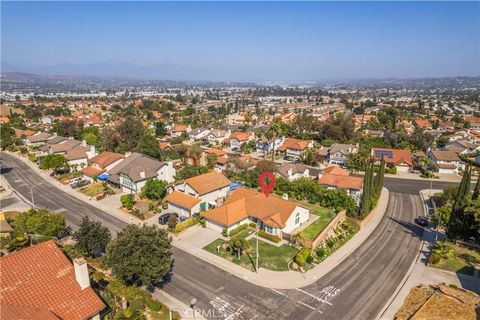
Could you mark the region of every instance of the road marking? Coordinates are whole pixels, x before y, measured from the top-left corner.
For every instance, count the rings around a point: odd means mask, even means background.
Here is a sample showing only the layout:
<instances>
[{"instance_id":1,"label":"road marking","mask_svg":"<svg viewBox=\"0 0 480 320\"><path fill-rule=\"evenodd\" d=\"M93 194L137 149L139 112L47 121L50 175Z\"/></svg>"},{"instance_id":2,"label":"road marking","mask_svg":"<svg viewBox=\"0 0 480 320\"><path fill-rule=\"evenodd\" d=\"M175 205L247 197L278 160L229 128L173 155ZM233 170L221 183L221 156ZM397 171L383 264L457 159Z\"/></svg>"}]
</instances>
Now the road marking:
<instances>
[{"instance_id":1,"label":"road marking","mask_svg":"<svg viewBox=\"0 0 480 320\"><path fill-rule=\"evenodd\" d=\"M289 298L286 294L275 289L271 288L269 289L276 293L285 297Z\"/></svg>"},{"instance_id":2,"label":"road marking","mask_svg":"<svg viewBox=\"0 0 480 320\"><path fill-rule=\"evenodd\" d=\"M315 310L317 309L307 304L302 302L303 301L297 301L298 303L313 310Z\"/></svg>"},{"instance_id":3,"label":"road marking","mask_svg":"<svg viewBox=\"0 0 480 320\"><path fill-rule=\"evenodd\" d=\"M220 292L220 291L224 290L224 287L222 286L213 291L216 293Z\"/></svg>"},{"instance_id":4,"label":"road marking","mask_svg":"<svg viewBox=\"0 0 480 320\"><path fill-rule=\"evenodd\" d=\"M296 290L305 294L315 299L320 302L326 303L330 305L332 305L331 303L325 300L310 293L301 289L297 288Z\"/></svg>"},{"instance_id":5,"label":"road marking","mask_svg":"<svg viewBox=\"0 0 480 320\"><path fill-rule=\"evenodd\" d=\"M243 305L237 310L236 311L230 308L230 303L224 300L219 297L214 297L216 298L212 300L208 303L222 315L225 317L225 320L233 320L237 314L239 314L241 310L243 307Z\"/></svg>"},{"instance_id":6,"label":"road marking","mask_svg":"<svg viewBox=\"0 0 480 320\"><path fill-rule=\"evenodd\" d=\"M332 286L327 286L329 287L324 287L320 292L323 299L328 300L331 298L335 297L340 291L340 289L338 289Z\"/></svg>"},{"instance_id":7,"label":"road marking","mask_svg":"<svg viewBox=\"0 0 480 320\"><path fill-rule=\"evenodd\" d=\"M60 208L56 210L53 211L56 213L60 213L68 211L64 208Z\"/></svg>"}]
</instances>

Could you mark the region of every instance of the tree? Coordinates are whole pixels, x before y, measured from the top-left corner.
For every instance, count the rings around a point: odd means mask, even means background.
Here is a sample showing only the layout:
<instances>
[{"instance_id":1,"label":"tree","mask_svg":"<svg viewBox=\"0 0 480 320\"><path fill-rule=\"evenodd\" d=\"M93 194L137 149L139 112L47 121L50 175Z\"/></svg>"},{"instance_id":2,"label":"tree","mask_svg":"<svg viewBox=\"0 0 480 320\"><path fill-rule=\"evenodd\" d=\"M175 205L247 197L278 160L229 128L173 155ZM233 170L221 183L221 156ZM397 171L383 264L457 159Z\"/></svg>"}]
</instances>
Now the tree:
<instances>
[{"instance_id":1,"label":"tree","mask_svg":"<svg viewBox=\"0 0 480 320\"><path fill-rule=\"evenodd\" d=\"M269 142L272 146L272 161L275 161L275 139L280 136L283 132L283 128L282 123L280 118L276 117L275 117L271 123L269 127L265 133L265 137L269 140Z\"/></svg>"},{"instance_id":2,"label":"tree","mask_svg":"<svg viewBox=\"0 0 480 320\"><path fill-rule=\"evenodd\" d=\"M476 184L474 190L473 194L472 195L472 200L476 200L479 199L480 195L480 170L479 173Z\"/></svg>"},{"instance_id":3,"label":"tree","mask_svg":"<svg viewBox=\"0 0 480 320\"><path fill-rule=\"evenodd\" d=\"M165 181L156 179L148 179L146 183L142 188L141 192L143 196L147 197L148 199L152 199L157 200L161 199L165 196L167 184Z\"/></svg>"},{"instance_id":4,"label":"tree","mask_svg":"<svg viewBox=\"0 0 480 320\"><path fill-rule=\"evenodd\" d=\"M374 184L374 188L375 198L378 198L380 194L383 187L384 178L385 168L385 161L383 156L382 156L379 167L379 170L376 176L375 177Z\"/></svg>"},{"instance_id":5,"label":"tree","mask_svg":"<svg viewBox=\"0 0 480 320\"><path fill-rule=\"evenodd\" d=\"M470 226L468 224L467 218L464 211L468 204L468 199L470 192L471 168L468 166L465 171L458 189L453 205L452 210L449 221L447 230L447 234L450 239L455 239L466 238Z\"/></svg>"},{"instance_id":6,"label":"tree","mask_svg":"<svg viewBox=\"0 0 480 320\"><path fill-rule=\"evenodd\" d=\"M167 133L167 131L163 122L156 122L155 125L155 136L158 137L164 137Z\"/></svg>"},{"instance_id":7,"label":"tree","mask_svg":"<svg viewBox=\"0 0 480 320\"><path fill-rule=\"evenodd\" d=\"M146 318L140 311L131 307L126 308L118 311L115 315L115 319L118 320L145 320Z\"/></svg>"},{"instance_id":8,"label":"tree","mask_svg":"<svg viewBox=\"0 0 480 320\"><path fill-rule=\"evenodd\" d=\"M110 151L116 151L119 146L120 143L118 131L112 128L104 128L101 132L101 144L105 150Z\"/></svg>"},{"instance_id":9,"label":"tree","mask_svg":"<svg viewBox=\"0 0 480 320\"><path fill-rule=\"evenodd\" d=\"M264 172L272 172L272 173L276 171L275 164L273 161L265 160L259 160L256 165L256 169L259 173Z\"/></svg>"},{"instance_id":10,"label":"tree","mask_svg":"<svg viewBox=\"0 0 480 320\"><path fill-rule=\"evenodd\" d=\"M56 172L60 169L68 169L68 165L67 161L64 156L65 155L57 154L51 154L41 158L40 163L40 169L48 170L49 169L53 169L55 173Z\"/></svg>"},{"instance_id":11,"label":"tree","mask_svg":"<svg viewBox=\"0 0 480 320\"><path fill-rule=\"evenodd\" d=\"M232 250L232 251L237 257L239 260L244 251L245 251L249 248L249 244L248 241L243 238L238 237L234 237L229 241L229 245Z\"/></svg>"},{"instance_id":12,"label":"tree","mask_svg":"<svg viewBox=\"0 0 480 320\"><path fill-rule=\"evenodd\" d=\"M161 282L171 271L173 262L171 248L171 240L166 230L151 226L146 225L140 226L134 224L130 224L120 231L115 239L108 244L105 259L107 265L111 268L114 275L123 281L128 284L143 285L152 286Z\"/></svg>"},{"instance_id":13,"label":"tree","mask_svg":"<svg viewBox=\"0 0 480 320\"><path fill-rule=\"evenodd\" d=\"M136 151L145 155L158 159L160 158L160 148L159 143L154 136L148 133L144 133L140 139L136 148Z\"/></svg>"},{"instance_id":14,"label":"tree","mask_svg":"<svg viewBox=\"0 0 480 320\"><path fill-rule=\"evenodd\" d=\"M370 211L372 207L373 187L373 161L371 161L366 170L364 178L364 183L360 203L358 217L362 218L366 216Z\"/></svg>"},{"instance_id":15,"label":"tree","mask_svg":"<svg viewBox=\"0 0 480 320\"><path fill-rule=\"evenodd\" d=\"M97 146L96 145L98 144L99 140L97 136L93 133L89 132L85 133L84 132L83 139L89 145Z\"/></svg>"},{"instance_id":16,"label":"tree","mask_svg":"<svg viewBox=\"0 0 480 320\"><path fill-rule=\"evenodd\" d=\"M125 119L125 121L119 125L118 125L116 129L118 133L121 146L126 150L131 151L135 149L140 139L143 135L145 130L141 121L136 119L130 116Z\"/></svg>"},{"instance_id":17,"label":"tree","mask_svg":"<svg viewBox=\"0 0 480 320\"><path fill-rule=\"evenodd\" d=\"M206 159L207 163L207 167L210 169L213 169L215 166L217 162L218 158L219 157L215 154L209 153L211 154L207 154Z\"/></svg>"},{"instance_id":18,"label":"tree","mask_svg":"<svg viewBox=\"0 0 480 320\"><path fill-rule=\"evenodd\" d=\"M111 234L107 227L103 226L99 221L90 220L88 216L85 216L82 221L78 230L73 234L73 238L77 241L77 248L84 252L90 256L94 257L98 253L104 251L107 245L111 239Z\"/></svg>"},{"instance_id":19,"label":"tree","mask_svg":"<svg viewBox=\"0 0 480 320\"><path fill-rule=\"evenodd\" d=\"M352 117L340 112L335 115L324 122L319 131L319 136L320 140L329 139L333 139L339 141L346 142L354 137L355 124Z\"/></svg>"},{"instance_id":20,"label":"tree","mask_svg":"<svg viewBox=\"0 0 480 320\"><path fill-rule=\"evenodd\" d=\"M13 128L8 124L3 124L1 125L0 126L0 147L2 150L14 144L15 138L15 132Z\"/></svg>"},{"instance_id":21,"label":"tree","mask_svg":"<svg viewBox=\"0 0 480 320\"><path fill-rule=\"evenodd\" d=\"M192 166L188 165L176 173L175 178L177 181L179 180L183 180L202 174L209 172L207 168L202 166Z\"/></svg>"},{"instance_id":22,"label":"tree","mask_svg":"<svg viewBox=\"0 0 480 320\"><path fill-rule=\"evenodd\" d=\"M29 209L31 210L21 213L14 221L14 234L17 236L23 236L25 233L30 234L36 234L40 235L60 238L65 234L66 226L65 218L63 215L50 212L45 209Z\"/></svg>"}]
</instances>

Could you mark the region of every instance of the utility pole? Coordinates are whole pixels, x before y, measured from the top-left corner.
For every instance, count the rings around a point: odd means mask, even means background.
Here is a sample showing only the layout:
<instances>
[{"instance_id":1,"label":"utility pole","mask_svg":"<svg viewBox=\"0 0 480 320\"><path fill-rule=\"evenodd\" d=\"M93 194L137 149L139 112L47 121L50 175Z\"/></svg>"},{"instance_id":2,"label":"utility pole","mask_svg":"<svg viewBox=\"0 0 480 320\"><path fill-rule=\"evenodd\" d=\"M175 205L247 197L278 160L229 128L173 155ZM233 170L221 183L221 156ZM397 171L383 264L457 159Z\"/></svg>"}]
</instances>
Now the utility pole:
<instances>
[{"instance_id":1,"label":"utility pole","mask_svg":"<svg viewBox=\"0 0 480 320\"><path fill-rule=\"evenodd\" d=\"M259 228L257 228L256 237L256 266L255 270L258 274L259 262L259 237L258 239L259 235Z\"/></svg>"}]
</instances>

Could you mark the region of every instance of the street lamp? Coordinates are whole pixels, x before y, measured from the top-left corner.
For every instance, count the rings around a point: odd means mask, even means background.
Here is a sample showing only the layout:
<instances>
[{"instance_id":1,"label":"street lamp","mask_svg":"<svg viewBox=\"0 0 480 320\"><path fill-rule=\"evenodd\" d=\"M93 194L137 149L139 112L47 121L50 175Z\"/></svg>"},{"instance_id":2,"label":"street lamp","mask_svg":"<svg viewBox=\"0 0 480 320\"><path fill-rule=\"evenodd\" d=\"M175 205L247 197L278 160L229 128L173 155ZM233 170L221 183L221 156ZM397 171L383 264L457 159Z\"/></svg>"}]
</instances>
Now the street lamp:
<instances>
[{"instance_id":1,"label":"street lamp","mask_svg":"<svg viewBox=\"0 0 480 320\"><path fill-rule=\"evenodd\" d=\"M191 307L193 311L193 318L194 320L196 319L195 310L195 306L197 302L197 299L196 298L192 298L191 301Z\"/></svg>"}]
</instances>

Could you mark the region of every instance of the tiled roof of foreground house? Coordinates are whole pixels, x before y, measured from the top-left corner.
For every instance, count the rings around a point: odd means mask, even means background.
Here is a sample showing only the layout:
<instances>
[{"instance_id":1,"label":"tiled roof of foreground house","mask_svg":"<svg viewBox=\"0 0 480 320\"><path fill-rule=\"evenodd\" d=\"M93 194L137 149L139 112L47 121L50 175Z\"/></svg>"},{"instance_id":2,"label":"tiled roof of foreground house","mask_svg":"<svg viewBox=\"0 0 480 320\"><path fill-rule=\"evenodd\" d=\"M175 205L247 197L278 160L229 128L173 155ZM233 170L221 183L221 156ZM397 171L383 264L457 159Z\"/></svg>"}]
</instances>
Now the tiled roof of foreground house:
<instances>
[{"instance_id":1,"label":"tiled roof of foreground house","mask_svg":"<svg viewBox=\"0 0 480 320\"><path fill-rule=\"evenodd\" d=\"M286 149L303 150L307 148L310 142L311 141L297 139L291 138L286 138L284 142L277 150L278 151L285 151Z\"/></svg>"},{"instance_id":2,"label":"tiled roof of foreground house","mask_svg":"<svg viewBox=\"0 0 480 320\"><path fill-rule=\"evenodd\" d=\"M226 140L225 138L225 142L228 142L234 139L236 139L241 142L246 141L251 137L255 135L254 134L253 132L233 132Z\"/></svg>"},{"instance_id":3,"label":"tiled roof of foreground house","mask_svg":"<svg viewBox=\"0 0 480 320\"><path fill-rule=\"evenodd\" d=\"M398 149L380 148L372 148L371 153L375 160L381 160L383 155L385 162L390 164L397 165L406 164L411 167L413 166L413 161L411 152L407 150Z\"/></svg>"},{"instance_id":4,"label":"tiled roof of foreground house","mask_svg":"<svg viewBox=\"0 0 480 320\"><path fill-rule=\"evenodd\" d=\"M0 258L1 269L0 278L0 301L1 319L85 319L94 315L104 308L104 304L90 286L82 290L76 279L73 266L53 241L47 241Z\"/></svg>"},{"instance_id":5,"label":"tiled roof of foreground house","mask_svg":"<svg viewBox=\"0 0 480 320\"><path fill-rule=\"evenodd\" d=\"M186 179L186 183L197 192L201 195L223 188L230 185L231 181L222 174L214 171Z\"/></svg>"},{"instance_id":6,"label":"tiled roof of foreground house","mask_svg":"<svg viewBox=\"0 0 480 320\"><path fill-rule=\"evenodd\" d=\"M277 228L284 228L289 217L298 205L297 203L285 200L275 195L270 195L267 199L264 194L251 189L241 188L234 191L223 205L206 212L202 215L207 219L225 226L230 226L249 217L254 217L260 219L266 225Z\"/></svg>"},{"instance_id":7,"label":"tiled roof of foreground house","mask_svg":"<svg viewBox=\"0 0 480 320\"><path fill-rule=\"evenodd\" d=\"M173 192L167 195L164 199L166 201L174 204L183 208L190 209L192 208L202 200L185 193L177 191L173 191Z\"/></svg>"}]
</instances>

